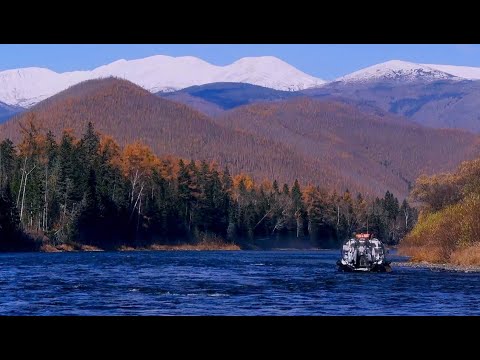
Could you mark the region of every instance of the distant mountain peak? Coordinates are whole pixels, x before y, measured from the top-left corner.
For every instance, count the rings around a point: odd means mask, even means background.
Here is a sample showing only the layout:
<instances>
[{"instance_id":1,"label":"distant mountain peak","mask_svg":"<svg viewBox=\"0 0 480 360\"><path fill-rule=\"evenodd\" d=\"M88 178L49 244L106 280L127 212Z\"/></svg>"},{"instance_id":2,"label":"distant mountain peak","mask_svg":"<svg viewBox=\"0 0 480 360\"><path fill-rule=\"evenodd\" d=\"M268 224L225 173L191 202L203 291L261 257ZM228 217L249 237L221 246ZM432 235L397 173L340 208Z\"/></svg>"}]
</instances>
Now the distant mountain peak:
<instances>
[{"instance_id":1,"label":"distant mountain peak","mask_svg":"<svg viewBox=\"0 0 480 360\"><path fill-rule=\"evenodd\" d=\"M392 60L374 65L354 72L337 79L337 81L346 82L365 82L383 80L398 82L429 81L444 80L460 80L460 78L440 70L434 68L428 65L419 64L400 60Z\"/></svg>"},{"instance_id":2,"label":"distant mountain peak","mask_svg":"<svg viewBox=\"0 0 480 360\"><path fill-rule=\"evenodd\" d=\"M255 63L279 63L289 65L289 64L282 60L274 56L260 56L256 57L244 57L237 60L230 65L236 64Z\"/></svg>"},{"instance_id":3,"label":"distant mountain peak","mask_svg":"<svg viewBox=\"0 0 480 360\"><path fill-rule=\"evenodd\" d=\"M274 56L246 57L238 60L231 64L223 66L214 65L196 57L190 56L175 57L163 55L156 55L141 59L127 60L121 59L89 71L77 71L60 73L44 68L27 68L8 70L0 72L0 101L10 105L29 107L71 86L86 80L101 78L112 76L128 80L152 92L179 90L191 86L219 82L233 82L253 84L280 90L295 91L318 86L324 84L324 80L308 75Z\"/></svg>"}]
</instances>

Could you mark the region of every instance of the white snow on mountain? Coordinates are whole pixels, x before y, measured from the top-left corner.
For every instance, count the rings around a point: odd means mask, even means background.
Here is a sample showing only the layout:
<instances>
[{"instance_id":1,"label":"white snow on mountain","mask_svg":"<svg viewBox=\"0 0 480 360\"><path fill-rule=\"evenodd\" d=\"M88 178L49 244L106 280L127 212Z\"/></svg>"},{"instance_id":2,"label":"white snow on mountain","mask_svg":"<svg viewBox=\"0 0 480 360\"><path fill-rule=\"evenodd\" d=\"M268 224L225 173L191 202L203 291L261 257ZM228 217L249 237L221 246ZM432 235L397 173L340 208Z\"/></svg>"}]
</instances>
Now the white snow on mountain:
<instances>
[{"instance_id":1,"label":"white snow on mountain","mask_svg":"<svg viewBox=\"0 0 480 360\"><path fill-rule=\"evenodd\" d=\"M344 76L337 79L337 81L348 82L366 82L374 80L383 80L401 82L408 82L421 80L424 81L432 81L445 79L454 80L459 80L458 77L429 65L420 64L397 60L393 60L374 65L357 71Z\"/></svg>"},{"instance_id":2,"label":"white snow on mountain","mask_svg":"<svg viewBox=\"0 0 480 360\"><path fill-rule=\"evenodd\" d=\"M240 82L249 83L275 89L292 91L301 90L318 86L325 84L326 81L312 77L302 72L281 60L275 57L269 56L261 57L245 57L223 68L214 82L226 81L227 82Z\"/></svg>"},{"instance_id":3,"label":"white snow on mountain","mask_svg":"<svg viewBox=\"0 0 480 360\"><path fill-rule=\"evenodd\" d=\"M219 82L243 82L280 90L294 91L325 85L326 81L309 75L273 56L246 57L225 66L217 66L195 57L190 56L176 57L159 55L135 60L119 60L90 71L78 71L58 73L48 69L34 67L0 71L0 102L10 105L29 107L73 85L86 80L113 76L129 80L152 92L179 90L191 86ZM397 60L392 60L356 71L335 80L345 83L367 83L371 81L410 82L417 81L454 80L480 80L480 67L426 64L420 64Z\"/></svg>"},{"instance_id":4,"label":"white snow on mountain","mask_svg":"<svg viewBox=\"0 0 480 360\"><path fill-rule=\"evenodd\" d=\"M456 76L464 79L473 80L480 80L480 67L457 66L453 65L446 65L426 64L422 64L425 66Z\"/></svg>"},{"instance_id":5,"label":"white snow on mountain","mask_svg":"<svg viewBox=\"0 0 480 360\"><path fill-rule=\"evenodd\" d=\"M247 57L225 66L216 66L195 57L188 56L176 57L159 55L135 60L119 60L90 71L79 71L59 73L43 68L27 68L8 70L0 72L0 101L10 105L29 107L73 85L86 80L113 76L125 79L137 84L152 92L178 90L189 86L206 84L216 82L242 82L282 90L294 91L319 86L327 82L304 73L285 62L277 58L269 56L259 57Z\"/></svg>"}]
</instances>

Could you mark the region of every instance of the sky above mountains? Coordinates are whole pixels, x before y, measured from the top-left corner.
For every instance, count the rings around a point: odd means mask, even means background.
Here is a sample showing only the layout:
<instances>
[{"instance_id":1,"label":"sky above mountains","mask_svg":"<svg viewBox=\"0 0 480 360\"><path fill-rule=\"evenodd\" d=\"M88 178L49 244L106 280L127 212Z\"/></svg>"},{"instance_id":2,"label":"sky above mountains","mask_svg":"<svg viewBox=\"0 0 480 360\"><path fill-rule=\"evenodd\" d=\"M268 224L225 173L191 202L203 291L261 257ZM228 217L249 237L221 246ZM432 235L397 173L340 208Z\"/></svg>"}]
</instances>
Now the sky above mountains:
<instances>
[{"instance_id":1,"label":"sky above mountains","mask_svg":"<svg viewBox=\"0 0 480 360\"><path fill-rule=\"evenodd\" d=\"M9 44L0 46L0 71L10 69L25 67L44 67L60 72L78 70L90 70L102 65L121 59L130 60L159 54L174 56L195 56L216 65L227 65L243 57L252 56L276 56L308 74L327 80L331 80L367 66L394 59L420 63L472 66L480 67L480 45L460 44L270 44L116 44L32 44Z\"/></svg>"}]
</instances>

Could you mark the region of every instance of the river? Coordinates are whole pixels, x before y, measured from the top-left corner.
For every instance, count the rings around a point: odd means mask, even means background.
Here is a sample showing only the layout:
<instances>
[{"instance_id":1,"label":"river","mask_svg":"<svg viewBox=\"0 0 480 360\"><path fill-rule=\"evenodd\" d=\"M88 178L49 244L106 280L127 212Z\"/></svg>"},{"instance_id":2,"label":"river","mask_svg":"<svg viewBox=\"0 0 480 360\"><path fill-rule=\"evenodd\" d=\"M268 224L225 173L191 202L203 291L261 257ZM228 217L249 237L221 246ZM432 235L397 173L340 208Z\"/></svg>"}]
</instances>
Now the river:
<instances>
[{"instance_id":1,"label":"river","mask_svg":"<svg viewBox=\"0 0 480 360\"><path fill-rule=\"evenodd\" d=\"M20 253L0 253L0 315L480 315L480 273L452 272L394 266L392 273L341 273L336 270L335 262L339 251L157 251L145 252Z\"/></svg>"}]
</instances>

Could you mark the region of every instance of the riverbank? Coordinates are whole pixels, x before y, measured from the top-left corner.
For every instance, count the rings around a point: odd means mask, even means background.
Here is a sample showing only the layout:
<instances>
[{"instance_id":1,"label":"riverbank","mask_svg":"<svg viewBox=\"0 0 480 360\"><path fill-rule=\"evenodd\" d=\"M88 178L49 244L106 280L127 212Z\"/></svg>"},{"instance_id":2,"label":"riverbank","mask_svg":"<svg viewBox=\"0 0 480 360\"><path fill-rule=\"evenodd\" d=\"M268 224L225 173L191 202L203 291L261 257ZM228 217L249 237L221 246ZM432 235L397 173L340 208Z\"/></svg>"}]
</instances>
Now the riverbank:
<instances>
[{"instance_id":1,"label":"riverbank","mask_svg":"<svg viewBox=\"0 0 480 360\"><path fill-rule=\"evenodd\" d=\"M445 271L468 272L480 272L480 266L470 265L458 265L450 264L446 263L442 264L423 262L392 262L391 265L393 267L405 267L423 269L427 269Z\"/></svg>"},{"instance_id":2,"label":"riverbank","mask_svg":"<svg viewBox=\"0 0 480 360\"><path fill-rule=\"evenodd\" d=\"M115 250L122 251L183 251L187 250L192 251L202 251L223 250L236 251L241 249L238 245L234 244L226 243L201 243L197 244L190 244L170 245L166 245L154 244L150 246L146 247L140 247L136 248L127 246L122 246Z\"/></svg>"},{"instance_id":3,"label":"riverbank","mask_svg":"<svg viewBox=\"0 0 480 360\"><path fill-rule=\"evenodd\" d=\"M201 242L197 244L187 244L169 245L155 244L145 247L135 247L123 245L119 247L110 249L107 250L120 251L186 251L184 250L193 251L204 251L223 250L236 251L241 249L238 245L229 243L205 242ZM63 244L55 246L48 244L44 244L39 249L40 252L46 252L50 253L55 252L86 252L105 251L105 249L90 245L68 244Z\"/></svg>"},{"instance_id":4,"label":"riverbank","mask_svg":"<svg viewBox=\"0 0 480 360\"><path fill-rule=\"evenodd\" d=\"M41 246L40 245L39 252L65 252L86 251L104 251L104 250L95 246L87 245L79 245L63 244L55 246L54 246L50 244L45 244Z\"/></svg>"},{"instance_id":5,"label":"riverbank","mask_svg":"<svg viewBox=\"0 0 480 360\"><path fill-rule=\"evenodd\" d=\"M418 246L412 246L400 245L398 248L398 255L408 256L413 263L445 264L455 267L456 266L464 268L476 267L480 267L480 244L474 244L474 245L458 247L454 246L448 247L443 247L430 245Z\"/></svg>"}]
</instances>

